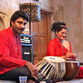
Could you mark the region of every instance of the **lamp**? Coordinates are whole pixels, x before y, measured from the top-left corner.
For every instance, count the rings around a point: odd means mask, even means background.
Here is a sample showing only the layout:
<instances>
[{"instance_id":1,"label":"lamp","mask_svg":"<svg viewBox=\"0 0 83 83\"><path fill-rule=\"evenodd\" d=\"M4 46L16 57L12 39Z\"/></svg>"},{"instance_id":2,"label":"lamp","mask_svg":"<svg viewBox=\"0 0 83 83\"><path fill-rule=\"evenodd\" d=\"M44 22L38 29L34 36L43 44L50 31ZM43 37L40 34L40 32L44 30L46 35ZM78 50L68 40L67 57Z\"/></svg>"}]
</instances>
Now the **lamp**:
<instances>
[{"instance_id":1,"label":"lamp","mask_svg":"<svg viewBox=\"0 0 83 83\"><path fill-rule=\"evenodd\" d=\"M20 10L21 10L28 13L29 17L30 17L29 24L29 30L31 35L31 21L40 21L41 20L40 7L39 2L35 1L34 2L26 3L24 3L20 4Z\"/></svg>"},{"instance_id":2,"label":"lamp","mask_svg":"<svg viewBox=\"0 0 83 83\"><path fill-rule=\"evenodd\" d=\"M23 12L24 11L28 13L30 17L30 21L40 21L41 17L40 14L40 7L39 3L22 3L24 4L20 4L20 8Z\"/></svg>"}]
</instances>

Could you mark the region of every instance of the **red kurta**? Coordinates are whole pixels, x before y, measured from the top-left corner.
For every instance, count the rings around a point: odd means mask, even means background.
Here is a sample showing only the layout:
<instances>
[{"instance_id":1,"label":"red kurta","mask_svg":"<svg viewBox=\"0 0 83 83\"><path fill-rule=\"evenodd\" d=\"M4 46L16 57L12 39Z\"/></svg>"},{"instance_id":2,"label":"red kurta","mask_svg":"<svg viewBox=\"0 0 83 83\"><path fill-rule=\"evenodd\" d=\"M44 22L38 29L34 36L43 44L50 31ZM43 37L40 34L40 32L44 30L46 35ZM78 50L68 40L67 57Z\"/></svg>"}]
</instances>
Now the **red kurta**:
<instances>
[{"instance_id":1,"label":"red kurta","mask_svg":"<svg viewBox=\"0 0 83 83\"><path fill-rule=\"evenodd\" d=\"M18 37L16 38L13 32L11 27L10 27L6 29L5 29L2 31L0 31L0 74L2 74L8 71L17 67L21 67L25 65L26 61L24 60L22 60L22 52L20 40L20 37Z\"/></svg>"},{"instance_id":2,"label":"red kurta","mask_svg":"<svg viewBox=\"0 0 83 83\"><path fill-rule=\"evenodd\" d=\"M66 55L66 54L68 51L60 42L58 38L54 38L53 41L52 39L48 45L47 52L47 56L58 56L58 57ZM71 52L71 49L70 50Z\"/></svg>"},{"instance_id":3,"label":"red kurta","mask_svg":"<svg viewBox=\"0 0 83 83\"><path fill-rule=\"evenodd\" d=\"M58 56L56 57L65 56L67 54L68 50L61 44L59 39L58 38L54 38L54 39L50 41L48 45L47 52L46 56ZM83 78L83 67L80 67L79 77L82 78ZM72 52L71 45L70 46L70 52ZM71 58L75 58L73 57L68 57Z\"/></svg>"}]
</instances>

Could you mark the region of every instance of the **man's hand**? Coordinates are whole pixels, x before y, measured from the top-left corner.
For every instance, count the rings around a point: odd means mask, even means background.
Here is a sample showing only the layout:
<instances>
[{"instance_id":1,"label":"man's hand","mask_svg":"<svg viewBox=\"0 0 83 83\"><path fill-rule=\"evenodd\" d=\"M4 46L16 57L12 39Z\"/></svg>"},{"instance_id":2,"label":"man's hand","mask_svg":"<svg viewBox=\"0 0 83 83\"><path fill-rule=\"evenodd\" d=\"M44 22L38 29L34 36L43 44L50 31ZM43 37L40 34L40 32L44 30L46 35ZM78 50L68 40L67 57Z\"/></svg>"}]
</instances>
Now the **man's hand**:
<instances>
[{"instance_id":1,"label":"man's hand","mask_svg":"<svg viewBox=\"0 0 83 83\"><path fill-rule=\"evenodd\" d=\"M36 65L34 65L30 62L27 61L25 65L26 66L28 67L32 75L32 78L33 76L36 80L38 76L38 71L36 67L34 66Z\"/></svg>"}]
</instances>

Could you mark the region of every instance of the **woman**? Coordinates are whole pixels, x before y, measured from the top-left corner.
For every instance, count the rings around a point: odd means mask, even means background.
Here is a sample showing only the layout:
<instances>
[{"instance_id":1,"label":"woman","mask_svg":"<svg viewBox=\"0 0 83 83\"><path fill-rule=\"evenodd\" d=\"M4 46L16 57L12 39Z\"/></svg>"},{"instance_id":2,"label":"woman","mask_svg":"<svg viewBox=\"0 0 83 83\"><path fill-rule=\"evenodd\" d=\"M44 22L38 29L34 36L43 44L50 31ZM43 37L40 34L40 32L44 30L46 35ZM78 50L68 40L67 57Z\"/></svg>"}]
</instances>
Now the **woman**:
<instances>
[{"instance_id":1,"label":"woman","mask_svg":"<svg viewBox=\"0 0 83 83\"><path fill-rule=\"evenodd\" d=\"M52 24L51 32L52 30L54 32L56 37L49 42L47 50L47 56L56 56L61 57L65 59L71 59L75 60L76 58L76 56L73 52L72 54L72 50L70 42L66 40L67 35L68 31L68 30L65 23L63 22L56 22ZM83 77L83 69L81 66L80 69L80 77Z\"/></svg>"}]
</instances>

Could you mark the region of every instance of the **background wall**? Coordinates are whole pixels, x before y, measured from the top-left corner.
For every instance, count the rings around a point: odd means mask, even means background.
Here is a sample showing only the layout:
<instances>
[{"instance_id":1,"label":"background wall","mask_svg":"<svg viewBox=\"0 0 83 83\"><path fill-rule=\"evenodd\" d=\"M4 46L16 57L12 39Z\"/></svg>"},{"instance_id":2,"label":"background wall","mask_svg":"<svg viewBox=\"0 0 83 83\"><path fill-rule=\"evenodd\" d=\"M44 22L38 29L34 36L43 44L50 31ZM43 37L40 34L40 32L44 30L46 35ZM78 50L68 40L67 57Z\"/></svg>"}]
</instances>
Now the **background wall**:
<instances>
[{"instance_id":1,"label":"background wall","mask_svg":"<svg viewBox=\"0 0 83 83\"><path fill-rule=\"evenodd\" d=\"M0 13L1 11L0 16L3 20L4 24L4 28L5 28L9 25L9 21L12 14L15 10L19 9L19 5L17 4L17 0L11 0L13 1L9 0L0 0Z\"/></svg>"},{"instance_id":2,"label":"background wall","mask_svg":"<svg viewBox=\"0 0 83 83\"><path fill-rule=\"evenodd\" d=\"M76 54L77 52L78 58L79 60L83 61L83 42L82 44L83 40L83 0L57 0L59 1L55 0L51 0L53 1L50 3L52 3L52 7L51 8L53 9L52 22L55 21L62 21L66 22L69 30L68 37L68 41L69 39L72 44L73 48L73 50Z\"/></svg>"},{"instance_id":3,"label":"background wall","mask_svg":"<svg viewBox=\"0 0 83 83\"><path fill-rule=\"evenodd\" d=\"M8 27L9 25L10 18L13 12L19 9L19 5L22 3L33 2L33 0L11 0L13 1L9 0L0 0L0 16L3 20L4 24L4 28ZM48 3L50 2L47 2L51 0L44 0L44 2L41 0L40 2L41 8L47 11L50 11L50 5L52 5Z\"/></svg>"}]
</instances>

